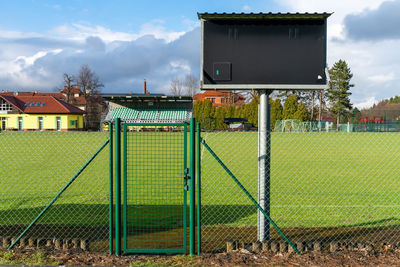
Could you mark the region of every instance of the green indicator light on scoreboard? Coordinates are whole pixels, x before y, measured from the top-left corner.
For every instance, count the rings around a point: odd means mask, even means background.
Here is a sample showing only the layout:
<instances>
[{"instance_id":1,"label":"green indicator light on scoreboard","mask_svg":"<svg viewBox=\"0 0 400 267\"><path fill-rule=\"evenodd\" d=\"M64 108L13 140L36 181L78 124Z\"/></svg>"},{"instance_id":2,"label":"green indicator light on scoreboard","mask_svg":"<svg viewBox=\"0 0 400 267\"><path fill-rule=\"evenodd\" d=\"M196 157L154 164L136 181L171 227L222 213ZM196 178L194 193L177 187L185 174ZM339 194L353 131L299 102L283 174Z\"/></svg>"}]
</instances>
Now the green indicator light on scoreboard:
<instances>
[{"instance_id":1,"label":"green indicator light on scoreboard","mask_svg":"<svg viewBox=\"0 0 400 267\"><path fill-rule=\"evenodd\" d=\"M216 70L216 75L219 75L219 70Z\"/></svg>"}]
</instances>

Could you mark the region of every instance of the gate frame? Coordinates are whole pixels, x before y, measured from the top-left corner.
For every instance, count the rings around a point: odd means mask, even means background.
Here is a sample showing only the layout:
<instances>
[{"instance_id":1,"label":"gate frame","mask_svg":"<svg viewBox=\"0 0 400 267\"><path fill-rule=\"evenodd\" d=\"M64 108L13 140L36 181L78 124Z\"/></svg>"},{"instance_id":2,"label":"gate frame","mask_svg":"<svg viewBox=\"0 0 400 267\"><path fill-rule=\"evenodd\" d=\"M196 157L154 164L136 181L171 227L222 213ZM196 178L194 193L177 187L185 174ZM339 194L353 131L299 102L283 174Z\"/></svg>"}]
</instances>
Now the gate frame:
<instances>
[{"instance_id":1,"label":"gate frame","mask_svg":"<svg viewBox=\"0 0 400 267\"><path fill-rule=\"evenodd\" d=\"M187 137L188 133L187 129L188 123L129 123L121 122L120 118L115 118L115 154L116 158L115 163L115 217L116 221L115 242L115 248L116 255L120 256L121 252L126 253L187 253L187 226L188 222L187 215L187 192L189 191L190 200L189 209L189 234L190 238L189 245L189 251L192 256L194 254L195 240L195 165L195 122L194 118L190 118L190 168L187 167ZM184 176L182 189L183 191L183 215L184 219L183 230L183 249L131 249L127 248L126 221L126 188L126 169L127 157L126 148L127 144L126 135L128 126L177 126L184 127ZM122 145L123 163L123 169L121 169L121 149L121 126L123 126L123 141ZM123 194L121 194L121 170L123 173ZM120 227L121 222L123 222L122 237L121 234ZM121 204L123 204L123 212L121 215ZM121 195L123 195L123 203L121 203ZM121 248L121 237L123 247Z\"/></svg>"}]
</instances>

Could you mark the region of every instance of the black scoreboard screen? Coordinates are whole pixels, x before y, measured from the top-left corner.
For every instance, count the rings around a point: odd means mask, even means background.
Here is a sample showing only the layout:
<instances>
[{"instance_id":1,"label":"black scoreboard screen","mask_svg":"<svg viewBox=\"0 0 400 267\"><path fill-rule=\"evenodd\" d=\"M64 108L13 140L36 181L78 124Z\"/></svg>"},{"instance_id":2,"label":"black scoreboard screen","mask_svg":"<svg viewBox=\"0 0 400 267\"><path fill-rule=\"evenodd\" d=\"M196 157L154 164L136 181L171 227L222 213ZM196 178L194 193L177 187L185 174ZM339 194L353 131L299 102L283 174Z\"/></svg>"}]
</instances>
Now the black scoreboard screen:
<instances>
[{"instance_id":1,"label":"black scoreboard screen","mask_svg":"<svg viewBox=\"0 0 400 267\"><path fill-rule=\"evenodd\" d=\"M260 89L264 88L287 89L322 89L327 85L326 68L326 25L327 17L331 14L279 14L238 14L234 16L230 14L206 14L198 14L202 22L202 62L201 85L202 89L222 89L226 88L239 89Z\"/></svg>"}]
</instances>

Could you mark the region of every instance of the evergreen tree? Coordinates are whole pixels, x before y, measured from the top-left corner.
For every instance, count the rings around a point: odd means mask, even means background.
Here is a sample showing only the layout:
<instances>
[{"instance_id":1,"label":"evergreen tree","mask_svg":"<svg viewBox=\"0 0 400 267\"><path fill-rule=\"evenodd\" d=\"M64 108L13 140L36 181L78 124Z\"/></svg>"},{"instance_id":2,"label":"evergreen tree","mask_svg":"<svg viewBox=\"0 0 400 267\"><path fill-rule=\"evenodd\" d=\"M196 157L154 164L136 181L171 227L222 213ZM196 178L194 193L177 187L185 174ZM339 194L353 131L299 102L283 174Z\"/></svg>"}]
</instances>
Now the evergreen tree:
<instances>
[{"instance_id":1,"label":"evergreen tree","mask_svg":"<svg viewBox=\"0 0 400 267\"><path fill-rule=\"evenodd\" d=\"M250 103L246 104L243 114L244 114L244 118L246 118L248 119L248 123L251 123L253 126L258 127L258 110L259 98L256 94L251 101Z\"/></svg>"},{"instance_id":2,"label":"evergreen tree","mask_svg":"<svg viewBox=\"0 0 400 267\"><path fill-rule=\"evenodd\" d=\"M194 104L193 111L193 115L196 119L201 125L201 128L207 130L214 130L215 128L215 124L214 115L215 109L210 101L206 99L206 100L202 101L198 101Z\"/></svg>"},{"instance_id":3,"label":"evergreen tree","mask_svg":"<svg viewBox=\"0 0 400 267\"><path fill-rule=\"evenodd\" d=\"M200 110L201 110L201 106L203 102L204 101L196 101L193 105L193 117L197 119L199 118Z\"/></svg>"},{"instance_id":4,"label":"evergreen tree","mask_svg":"<svg viewBox=\"0 0 400 267\"><path fill-rule=\"evenodd\" d=\"M289 119L294 119L294 114L296 113L298 105L297 100L298 102L298 98L297 95L293 94L292 94L288 96L284 104L283 108L282 117L284 120Z\"/></svg>"},{"instance_id":5,"label":"evergreen tree","mask_svg":"<svg viewBox=\"0 0 400 267\"><path fill-rule=\"evenodd\" d=\"M235 108L234 117L237 118L243 118L243 115L244 105L242 106L238 106Z\"/></svg>"},{"instance_id":6,"label":"evergreen tree","mask_svg":"<svg viewBox=\"0 0 400 267\"><path fill-rule=\"evenodd\" d=\"M231 118L235 117L235 106L233 105L229 105L224 107L224 112L225 118Z\"/></svg>"},{"instance_id":7,"label":"evergreen tree","mask_svg":"<svg viewBox=\"0 0 400 267\"><path fill-rule=\"evenodd\" d=\"M296 113L295 111L293 119L297 119L303 122L309 120L309 114L307 110L306 106L303 102L299 102L297 108Z\"/></svg>"},{"instance_id":8,"label":"evergreen tree","mask_svg":"<svg viewBox=\"0 0 400 267\"><path fill-rule=\"evenodd\" d=\"M215 113L216 125L216 129L226 129L227 127L227 126L224 122L225 116L225 112L223 107L217 107Z\"/></svg>"},{"instance_id":9,"label":"evergreen tree","mask_svg":"<svg viewBox=\"0 0 400 267\"><path fill-rule=\"evenodd\" d=\"M361 112L356 106L352 111L352 123L355 124L359 124L360 122L361 116Z\"/></svg>"},{"instance_id":10,"label":"evergreen tree","mask_svg":"<svg viewBox=\"0 0 400 267\"><path fill-rule=\"evenodd\" d=\"M337 120L337 128L340 121L340 117L349 114L350 110L352 109L352 105L350 101L349 96L351 95L350 88L355 86L349 82L353 76L350 69L347 64L344 60L340 60L335 63L333 67L329 70L330 74L331 84L330 88L327 91L327 96L330 103L330 112L336 116Z\"/></svg>"},{"instance_id":11,"label":"evergreen tree","mask_svg":"<svg viewBox=\"0 0 400 267\"><path fill-rule=\"evenodd\" d=\"M271 129L272 131L275 127L276 121L281 120L282 120L282 114L283 108L280 99L275 99L275 100L270 98L269 101L270 105L271 119Z\"/></svg>"}]
</instances>

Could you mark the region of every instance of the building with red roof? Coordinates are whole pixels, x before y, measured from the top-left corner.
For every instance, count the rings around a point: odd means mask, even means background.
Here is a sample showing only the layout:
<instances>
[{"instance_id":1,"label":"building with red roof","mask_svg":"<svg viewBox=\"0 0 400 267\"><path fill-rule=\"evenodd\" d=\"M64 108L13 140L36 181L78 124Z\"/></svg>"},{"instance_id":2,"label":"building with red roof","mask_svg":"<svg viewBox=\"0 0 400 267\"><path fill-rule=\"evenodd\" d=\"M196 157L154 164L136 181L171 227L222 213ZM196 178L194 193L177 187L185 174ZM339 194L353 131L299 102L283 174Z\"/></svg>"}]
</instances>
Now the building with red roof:
<instances>
[{"instance_id":1,"label":"building with red roof","mask_svg":"<svg viewBox=\"0 0 400 267\"><path fill-rule=\"evenodd\" d=\"M207 90L207 91L197 94L193 97L194 102L199 101L209 100L215 107L231 105L241 105L245 104L246 99L243 95L239 93L235 93L231 91L219 90Z\"/></svg>"},{"instance_id":2,"label":"building with red roof","mask_svg":"<svg viewBox=\"0 0 400 267\"><path fill-rule=\"evenodd\" d=\"M52 95L54 93L45 93L29 92L14 94L9 94L8 92L0 93L0 130L36 131L60 131L83 130L83 116L85 111Z\"/></svg>"}]
</instances>

